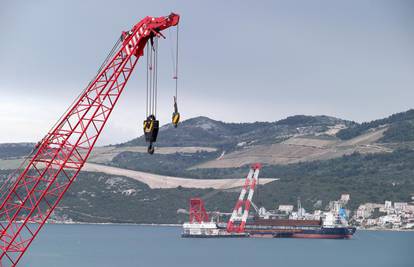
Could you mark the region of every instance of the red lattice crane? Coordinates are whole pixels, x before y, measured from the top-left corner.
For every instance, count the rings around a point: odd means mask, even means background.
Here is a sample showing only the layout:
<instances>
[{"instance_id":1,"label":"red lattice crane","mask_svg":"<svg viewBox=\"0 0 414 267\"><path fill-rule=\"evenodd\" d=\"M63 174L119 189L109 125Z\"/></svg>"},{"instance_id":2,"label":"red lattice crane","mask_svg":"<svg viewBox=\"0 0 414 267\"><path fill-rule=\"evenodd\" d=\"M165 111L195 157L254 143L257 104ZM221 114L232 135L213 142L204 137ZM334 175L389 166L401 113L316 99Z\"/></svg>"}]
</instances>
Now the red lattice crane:
<instances>
[{"instance_id":1,"label":"red lattice crane","mask_svg":"<svg viewBox=\"0 0 414 267\"><path fill-rule=\"evenodd\" d=\"M176 26L179 21L179 15L172 13L168 16L156 18L152 17L146 17L138 23L128 32L123 32L122 36L98 72L96 76L52 129L39 143L25 167L10 186L2 186L5 190L1 196L2 203L0 207L0 246L1 250L0 261L0 266L16 266L27 249L49 217L84 165L121 94L139 58L143 55L146 44L155 37L162 36L161 31L172 26Z\"/></svg>"},{"instance_id":2,"label":"red lattice crane","mask_svg":"<svg viewBox=\"0 0 414 267\"><path fill-rule=\"evenodd\" d=\"M190 210L189 221L190 223L194 223L196 222L198 223L207 222L209 221L209 217L207 213L204 205L204 201L200 198L193 198L191 199L190 200Z\"/></svg>"}]
</instances>

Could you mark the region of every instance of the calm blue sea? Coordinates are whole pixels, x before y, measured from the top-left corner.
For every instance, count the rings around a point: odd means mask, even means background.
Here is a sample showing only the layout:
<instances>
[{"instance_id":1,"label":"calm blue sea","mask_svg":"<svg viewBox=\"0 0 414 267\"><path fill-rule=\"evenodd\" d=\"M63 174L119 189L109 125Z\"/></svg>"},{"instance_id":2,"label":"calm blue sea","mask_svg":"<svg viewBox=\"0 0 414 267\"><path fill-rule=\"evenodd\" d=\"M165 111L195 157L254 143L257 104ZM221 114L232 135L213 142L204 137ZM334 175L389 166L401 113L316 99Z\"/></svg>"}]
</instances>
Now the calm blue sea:
<instances>
[{"instance_id":1,"label":"calm blue sea","mask_svg":"<svg viewBox=\"0 0 414 267\"><path fill-rule=\"evenodd\" d=\"M284 239L184 239L180 238L181 229L177 227L162 227L123 225L46 225L42 230L21 262L21 266L46 267L107 267L117 266L192 267L233 266L242 267L272 266L294 267L340 267L344 266L349 267L361 266L366 267L414 267L414 232L394 232L358 231L352 240Z\"/></svg>"}]
</instances>

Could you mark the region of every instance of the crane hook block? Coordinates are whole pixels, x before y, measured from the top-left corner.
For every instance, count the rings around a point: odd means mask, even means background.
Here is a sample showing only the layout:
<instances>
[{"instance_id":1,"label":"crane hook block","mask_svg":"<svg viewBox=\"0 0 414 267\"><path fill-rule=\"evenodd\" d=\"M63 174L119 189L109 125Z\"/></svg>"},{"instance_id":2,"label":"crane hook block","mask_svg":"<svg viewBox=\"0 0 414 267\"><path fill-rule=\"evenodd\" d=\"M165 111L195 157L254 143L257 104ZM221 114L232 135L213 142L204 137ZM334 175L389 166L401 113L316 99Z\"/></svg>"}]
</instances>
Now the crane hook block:
<instances>
[{"instance_id":1,"label":"crane hook block","mask_svg":"<svg viewBox=\"0 0 414 267\"><path fill-rule=\"evenodd\" d=\"M176 97L174 97L174 111L172 115L172 123L175 128L179 127L178 126L178 124L180 120L180 113L178 112L178 108L177 104Z\"/></svg>"},{"instance_id":2,"label":"crane hook block","mask_svg":"<svg viewBox=\"0 0 414 267\"><path fill-rule=\"evenodd\" d=\"M143 123L143 127L145 139L145 141L149 143L148 150L149 155L154 153L154 148L153 143L155 143L156 142L159 129L159 122L154 115L151 115L146 118Z\"/></svg>"}]
</instances>

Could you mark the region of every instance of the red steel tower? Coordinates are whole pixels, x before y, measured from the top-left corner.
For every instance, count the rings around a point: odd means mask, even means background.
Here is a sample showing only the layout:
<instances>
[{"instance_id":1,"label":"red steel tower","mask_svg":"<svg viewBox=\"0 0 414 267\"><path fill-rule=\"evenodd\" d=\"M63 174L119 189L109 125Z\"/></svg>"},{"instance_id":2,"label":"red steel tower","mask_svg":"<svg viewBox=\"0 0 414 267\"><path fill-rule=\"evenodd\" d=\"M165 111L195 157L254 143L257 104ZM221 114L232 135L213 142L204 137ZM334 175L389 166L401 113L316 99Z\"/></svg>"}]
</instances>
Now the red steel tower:
<instances>
[{"instance_id":1,"label":"red steel tower","mask_svg":"<svg viewBox=\"0 0 414 267\"><path fill-rule=\"evenodd\" d=\"M198 223L207 222L209 221L209 217L205 209L204 202L201 198L194 198L190 199L190 210L189 221L190 223L194 223L196 222Z\"/></svg>"}]
</instances>

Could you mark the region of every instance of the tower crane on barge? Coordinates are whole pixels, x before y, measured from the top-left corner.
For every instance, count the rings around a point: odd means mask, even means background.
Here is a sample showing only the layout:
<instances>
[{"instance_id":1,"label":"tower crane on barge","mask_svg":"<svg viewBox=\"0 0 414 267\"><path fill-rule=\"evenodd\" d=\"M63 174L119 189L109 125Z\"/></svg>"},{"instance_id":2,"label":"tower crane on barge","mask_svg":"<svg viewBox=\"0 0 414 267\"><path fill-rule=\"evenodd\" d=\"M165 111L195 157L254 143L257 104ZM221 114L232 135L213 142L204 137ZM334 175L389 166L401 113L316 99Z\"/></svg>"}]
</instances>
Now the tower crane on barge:
<instances>
[{"instance_id":1,"label":"tower crane on barge","mask_svg":"<svg viewBox=\"0 0 414 267\"><path fill-rule=\"evenodd\" d=\"M148 152L153 153L153 144L156 140L158 129L158 120L156 120L157 75L156 70L158 37L164 37L162 31L179 23L179 15L172 13L164 17L146 17L135 25L130 31L124 32L102 65L97 74L54 126L39 143L28 159L28 163L19 175L6 186L2 186L0 213L0 266L16 266L82 168L89 156L124 88L139 58L144 55L144 49L150 41L151 47L146 51L151 54L152 58L147 55L151 69L147 70L147 77L151 76L147 89L147 118L144 123L144 131L146 140L150 142ZM176 125L179 121L175 120L172 124ZM175 108L174 113L179 112Z\"/></svg>"}]
</instances>

